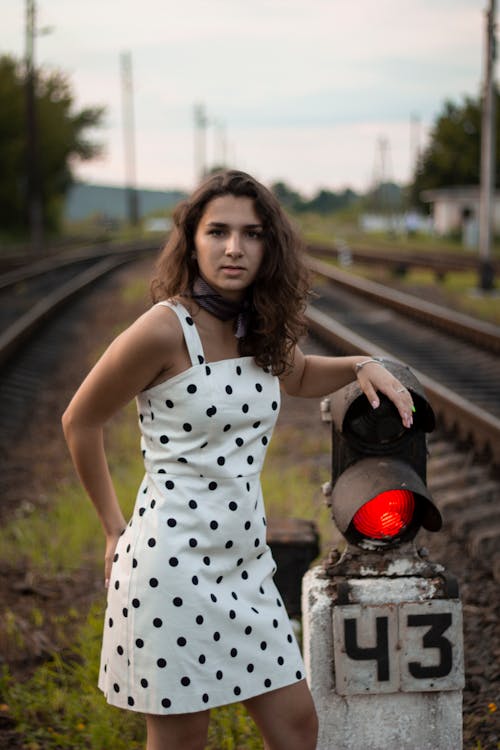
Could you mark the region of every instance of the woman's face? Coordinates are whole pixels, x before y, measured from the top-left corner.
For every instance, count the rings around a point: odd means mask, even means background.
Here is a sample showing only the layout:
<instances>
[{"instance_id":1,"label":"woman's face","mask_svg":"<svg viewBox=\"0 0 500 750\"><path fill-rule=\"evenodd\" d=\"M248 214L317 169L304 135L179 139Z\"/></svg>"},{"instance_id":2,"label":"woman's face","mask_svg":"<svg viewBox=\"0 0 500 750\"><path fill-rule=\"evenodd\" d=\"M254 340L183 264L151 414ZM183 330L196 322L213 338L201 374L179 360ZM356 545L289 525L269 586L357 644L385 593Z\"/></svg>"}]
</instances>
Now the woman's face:
<instances>
[{"instance_id":1,"label":"woman's face","mask_svg":"<svg viewBox=\"0 0 500 750\"><path fill-rule=\"evenodd\" d=\"M240 300L244 295L246 290L255 279L261 264L264 250L263 225L254 208L254 201L248 197L239 197L228 194L213 199L208 203L196 229L194 240L199 272L206 282L223 296L232 300Z\"/></svg>"}]
</instances>

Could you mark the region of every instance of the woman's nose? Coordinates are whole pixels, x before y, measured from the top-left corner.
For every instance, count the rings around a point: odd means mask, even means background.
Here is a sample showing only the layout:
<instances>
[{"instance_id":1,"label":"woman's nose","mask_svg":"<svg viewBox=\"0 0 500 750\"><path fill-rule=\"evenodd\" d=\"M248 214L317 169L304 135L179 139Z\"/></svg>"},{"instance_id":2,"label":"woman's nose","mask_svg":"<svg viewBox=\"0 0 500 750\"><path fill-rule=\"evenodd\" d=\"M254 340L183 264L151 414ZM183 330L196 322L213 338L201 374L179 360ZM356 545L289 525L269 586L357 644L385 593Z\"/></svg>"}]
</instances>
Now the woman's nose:
<instances>
[{"instance_id":1,"label":"woman's nose","mask_svg":"<svg viewBox=\"0 0 500 750\"><path fill-rule=\"evenodd\" d=\"M228 256L235 257L240 257L242 254L240 239L238 233L230 233L227 239L226 248L225 252Z\"/></svg>"}]
</instances>

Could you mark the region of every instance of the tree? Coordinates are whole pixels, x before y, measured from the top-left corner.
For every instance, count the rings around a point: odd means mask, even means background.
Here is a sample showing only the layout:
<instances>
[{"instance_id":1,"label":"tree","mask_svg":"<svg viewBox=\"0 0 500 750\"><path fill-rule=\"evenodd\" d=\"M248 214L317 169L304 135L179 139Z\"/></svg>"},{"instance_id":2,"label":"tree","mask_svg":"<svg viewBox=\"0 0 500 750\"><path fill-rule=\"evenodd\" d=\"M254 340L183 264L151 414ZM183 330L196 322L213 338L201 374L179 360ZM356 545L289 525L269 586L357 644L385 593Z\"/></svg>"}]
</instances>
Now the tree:
<instances>
[{"instance_id":1,"label":"tree","mask_svg":"<svg viewBox=\"0 0 500 750\"><path fill-rule=\"evenodd\" d=\"M480 181L481 123L481 101L466 97L461 105L449 101L445 102L443 111L438 117L431 132L430 141L417 166L411 188L411 196L414 202L419 202L419 193L425 189L454 186L478 185ZM500 185L500 98L497 92L496 123L496 185Z\"/></svg>"},{"instance_id":2,"label":"tree","mask_svg":"<svg viewBox=\"0 0 500 750\"><path fill-rule=\"evenodd\" d=\"M104 113L103 107L84 108L76 112L74 108L74 98L68 81L62 72L37 72L35 79L35 102L37 122L39 170L41 184L43 217L45 228L58 229L64 196L73 181L72 166L77 160L88 160L99 154L102 148L87 137L88 130L101 124ZM27 201L26 84L22 64L9 56L1 56L0 62L0 226L2 230L18 233L26 233Z\"/></svg>"}]
</instances>

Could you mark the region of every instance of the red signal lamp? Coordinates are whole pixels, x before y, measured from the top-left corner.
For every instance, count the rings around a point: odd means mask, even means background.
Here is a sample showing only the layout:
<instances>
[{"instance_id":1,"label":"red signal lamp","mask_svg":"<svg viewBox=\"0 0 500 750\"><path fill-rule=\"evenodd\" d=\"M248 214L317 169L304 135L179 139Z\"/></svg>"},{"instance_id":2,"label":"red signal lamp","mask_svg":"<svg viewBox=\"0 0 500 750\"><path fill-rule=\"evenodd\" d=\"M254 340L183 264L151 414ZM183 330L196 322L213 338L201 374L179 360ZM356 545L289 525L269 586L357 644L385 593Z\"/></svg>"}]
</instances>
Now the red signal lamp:
<instances>
[{"instance_id":1,"label":"red signal lamp","mask_svg":"<svg viewBox=\"0 0 500 750\"><path fill-rule=\"evenodd\" d=\"M356 530L365 537L373 539L391 539L401 534L410 524L414 514L415 508L414 494L407 490L390 490L379 494L362 506L354 515L352 522Z\"/></svg>"}]
</instances>

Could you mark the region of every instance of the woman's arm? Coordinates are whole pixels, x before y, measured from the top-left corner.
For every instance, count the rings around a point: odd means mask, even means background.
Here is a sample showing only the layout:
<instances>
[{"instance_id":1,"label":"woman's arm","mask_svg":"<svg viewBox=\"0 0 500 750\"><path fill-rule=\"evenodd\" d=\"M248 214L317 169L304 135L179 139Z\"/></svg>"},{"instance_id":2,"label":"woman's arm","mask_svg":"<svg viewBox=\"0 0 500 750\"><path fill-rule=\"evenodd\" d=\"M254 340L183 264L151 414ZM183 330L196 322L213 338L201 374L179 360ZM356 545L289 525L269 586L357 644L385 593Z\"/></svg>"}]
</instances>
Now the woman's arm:
<instances>
[{"instance_id":1,"label":"woman's arm","mask_svg":"<svg viewBox=\"0 0 500 750\"><path fill-rule=\"evenodd\" d=\"M394 403L400 414L404 425L409 428L412 423L412 415L413 403L409 391L402 386L401 382L379 363L370 361L358 370L355 365L371 359L367 356L329 357L303 354L299 347L296 346L292 370L282 378L282 386L289 395L305 397L323 397L356 380L365 394L373 408L377 408L380 402L376 391L383 393Z\"/></svg>"},{"instance_id":2,"label":"woman's arm","mask_svg":"<svg viewBox=\"0 0 500 750\"><path fill-rule=\"evenodd\" d=\"M164 370L168 372L166 353L174 351L182 344L182 334L163 311L153 309L140 318L113 342L86 378L74 396L62 417L63 429L74 464L80 479L95 507L101 522L106 538L105 578L107 582L117 541L126 524L112 482L104 449L103 428L108 419L129 402Z\"/></svg>"}]
</instances>

